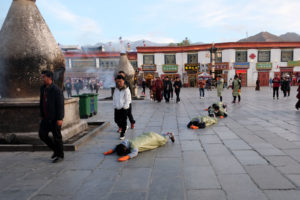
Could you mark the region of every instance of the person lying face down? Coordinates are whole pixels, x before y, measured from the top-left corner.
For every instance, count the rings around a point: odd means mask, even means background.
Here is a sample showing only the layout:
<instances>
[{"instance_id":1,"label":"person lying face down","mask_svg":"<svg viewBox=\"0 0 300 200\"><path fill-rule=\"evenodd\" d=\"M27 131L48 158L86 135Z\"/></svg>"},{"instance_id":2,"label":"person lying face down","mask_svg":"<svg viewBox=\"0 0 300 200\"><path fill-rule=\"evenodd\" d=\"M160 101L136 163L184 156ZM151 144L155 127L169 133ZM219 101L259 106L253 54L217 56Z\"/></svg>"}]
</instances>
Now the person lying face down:
<instances>
[{"instance_id":1,"label":"person lying face down","mask_svg":"<svg viewBox=\"0 0 300 200\"><path fill-rule=\"evenodd\" d=\"M228 116L226 107L227 107L226 105L221 102L217 103L215 103L208 107L207 112L208 110L208 115L211 117L219 117L221 118L226 117Z\"/></svg>"},{"instance_id":2,"label":"person lying face down","mask_svg":"<svg viewBox=\"0 0 300 200\"><path fill-rule=\"evenodd\" d=\"M175 138L173 133L168 133L161 135L157 133L153 132L147 132L149 133L144 133L139 136L138 136L131 140L124 140L113 149L110 150L104 153L104 155L108 155L113 153L116 152L118 156L122 156L117 161L122 162L135 157L137 156L139 152L147 151L150 150L155 149L166 144L169 138L173 143L175 142Z\"/></svg>"},{"instance_id":3,"label":"person lying face down","mask_svg":"<svg viewBox=\"0 0 300 200\"><path fill-rule=\"evenodd\" d=\"M218 119L216 117L204 116L200 116L193 118L187 125L188 128L193 129L202 129L206 127L210 126L217 123Z\"/></svg>"}]
</instances>

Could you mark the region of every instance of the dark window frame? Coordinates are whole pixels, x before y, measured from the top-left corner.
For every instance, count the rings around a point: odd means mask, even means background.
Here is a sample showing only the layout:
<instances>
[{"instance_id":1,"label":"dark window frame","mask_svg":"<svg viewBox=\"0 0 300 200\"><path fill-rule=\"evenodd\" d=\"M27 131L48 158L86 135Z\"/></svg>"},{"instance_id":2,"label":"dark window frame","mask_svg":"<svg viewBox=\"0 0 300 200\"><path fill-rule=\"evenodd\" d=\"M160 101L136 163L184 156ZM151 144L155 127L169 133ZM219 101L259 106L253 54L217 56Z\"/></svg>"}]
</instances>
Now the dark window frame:
<instances>
[{"instance_id":1,"label":"dark window frame","mask_svg":"<svg viewBox=\"0 0 300 200\"><path fill-rule=\"evenodd\" d=\"M235 54L235 62L248 62L248 51L246 50L238 50L240 51L236 51ZM241 53L243 52L244 54L246 51L246 58L245 56L246 60L247 61L238 61L237 57L239 56L236 54Z\"/></svg>"},{"instance_id":2,"label":"dark window frame","mask_svg":"<svg viewBox=\"0 0 300 200\"><path fill-rule=\"evenodd\" d=\"M200 59L198 57L198 53L189 53L191 54L187 54L187 63L189 64L193 64L198 63L198 59ZM196 61L197 60L196 62L190 62L189 56L195 56L196 54L196 59L197 57Z\"/></svg>"},{"instance_id":3,"label":"dark window frame","mask_svg":"<svg viewBox=\"0 0 300 200\"><path fill-rule=\"evenodd\" d=\"M154 65L155 63L155 59L154 55L143 55L143 64L146 65ZM150 57L148 56L152 56L152 64L145 63L145 57Z\"/></svg>"},{"instance_id":4,"label":"dark window frame","mask_svg":"<svg viewBox=\"0 0 300 200\"><path fill-rule=\"evenodd\" d=\"M258 51L257 62L270 62L271 60L271 51L269 50L260 50ZM267 52L269 53L269 59L267 60L261 60L260 58L260 54L264 52L264 53Z\"/></svg>"},{"instance_id":5,"label":"dark window frame","mask_svg":"<svg viewBox=\"0 0 300 200\"><path fill-rule=\"evenodd\" d=\"M164 56L164 61L165 65L176 65L176 55L174 54L167 54L165 55ZM171 56L174 57L174 63L167 63L166 61L167 59L166 58L167 56Z\"/></svg>"},{"instance_id":6,"label":"dark window frame","mask_svg":"<svg viewBox=\"0 0 300 200\"><path fill-rule=\"evenodd\" d=\"M281 62L286 62L293 61L294 57L294 50L292 49L281 49ZM291 52L292 53L291 60L285 60L287 61L283 60L282 53L284 52Z\"/></svg>"}]
</instances>

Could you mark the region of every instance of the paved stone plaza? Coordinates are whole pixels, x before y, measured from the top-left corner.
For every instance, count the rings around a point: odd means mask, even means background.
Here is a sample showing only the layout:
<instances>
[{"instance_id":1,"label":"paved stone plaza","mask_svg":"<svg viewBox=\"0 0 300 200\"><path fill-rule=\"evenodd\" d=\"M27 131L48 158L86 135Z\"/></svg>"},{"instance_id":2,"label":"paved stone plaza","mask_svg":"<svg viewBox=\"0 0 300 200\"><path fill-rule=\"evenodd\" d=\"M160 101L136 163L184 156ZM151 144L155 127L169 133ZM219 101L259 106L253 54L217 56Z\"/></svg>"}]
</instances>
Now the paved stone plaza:
<instances>
[{"instance_id":1,"label":"paved stone plaza","mask_svg":"<svg viewBox=\"0 0 300 200\"><path fill-rule=\"evenodd\" d=\"M224 89L224 102L228 104L229 118L220 120L218 124L201 130L190 130L185 127L190 119L200 114L207 115L204 109L212 103L217 100L216 91L208 91L206 99L200 99L198 89L183 89L181 95L181 103L155 103L147 99L143 101L134 101L133 106L133 114L137 121L136 128L128 131L126 137L131 138L145 131L165 132L170 131L174 132L176 139L174 145L170 142L165 146L155 150L139 154L136 158L123 163L118 163L116 154L104 157L103 152L113 147L120 142L113 119L112 101L99 101L99 115L89 120L110 121L112 125L99 134L76 152L67 152L64 162L56 164L50 163L51 152L22 152L0 153L0 199L7 200L43 200L52 199L59 200L72 199L99 200L103 199L116 200L139 200L143 199L158 200L176 199L205 200L300 200L300 111L296 111L294 107L296 100L296 87L292 87L291 97L283 99L281 92L279 100L273 100L270 87L255 93L254 88L242 88L242 100L240 104L232 104L231 90ZM110 91L101 91L100 98L107 97Z\"/></svg>"}]
</instances>

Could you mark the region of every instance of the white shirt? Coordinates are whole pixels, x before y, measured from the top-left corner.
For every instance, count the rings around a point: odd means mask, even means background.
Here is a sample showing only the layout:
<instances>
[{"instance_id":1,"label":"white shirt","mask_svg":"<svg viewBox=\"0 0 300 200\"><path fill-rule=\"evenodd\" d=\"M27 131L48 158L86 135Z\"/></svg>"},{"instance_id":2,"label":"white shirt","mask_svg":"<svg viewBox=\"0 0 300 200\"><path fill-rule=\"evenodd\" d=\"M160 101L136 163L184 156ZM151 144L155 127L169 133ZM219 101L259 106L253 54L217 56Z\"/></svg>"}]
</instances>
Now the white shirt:
<instances>
[{"instance_id":1,"label":"white shirt","mask_svg":"<svg viewBox=\"0 0 300 200\"><path fill-rule=\"evenodd\" d=\"M131 104L131 94L129 89L128 87L126 88L121 90L118 88L117 87L114 91L113 98L113 102L114 108L118 110L123 109L121 108L128 109L129 107L130 102Z\"/></svg>"}]
</instances>

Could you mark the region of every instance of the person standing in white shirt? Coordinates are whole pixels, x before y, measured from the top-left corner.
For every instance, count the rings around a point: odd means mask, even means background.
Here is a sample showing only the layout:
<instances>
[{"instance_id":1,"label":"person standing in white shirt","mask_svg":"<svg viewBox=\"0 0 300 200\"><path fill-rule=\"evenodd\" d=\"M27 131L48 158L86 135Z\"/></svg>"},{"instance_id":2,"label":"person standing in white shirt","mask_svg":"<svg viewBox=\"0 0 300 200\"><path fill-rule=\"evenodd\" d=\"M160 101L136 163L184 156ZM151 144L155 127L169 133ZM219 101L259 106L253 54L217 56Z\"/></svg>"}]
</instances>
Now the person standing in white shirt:
<instances>
[{"instance_id":1,"label":"person standing in white shirt","mask_svg":"<svg viewBox=\"0 0 300 200\"><path fill-rule=\"evenodd\" d=\"M125 133L127 130L127 114L131 100L131 94L129 89L125 84L125 80L123 76L119 75L116 78L116 88L113 95L113 104L115 109L114 114L114 119L117 124L119 128L118 132L120 133L120 138L121 140L125 139Z\"/></svg>"}]
</instances>

